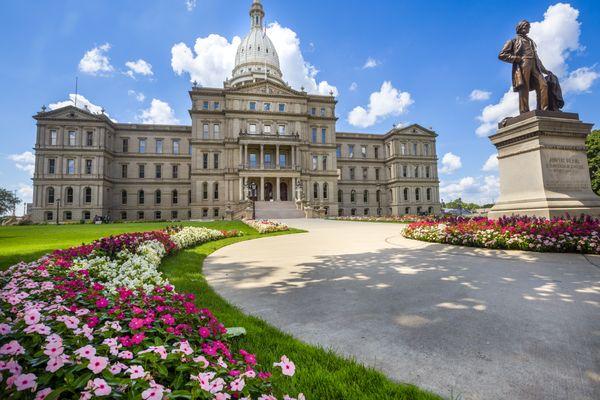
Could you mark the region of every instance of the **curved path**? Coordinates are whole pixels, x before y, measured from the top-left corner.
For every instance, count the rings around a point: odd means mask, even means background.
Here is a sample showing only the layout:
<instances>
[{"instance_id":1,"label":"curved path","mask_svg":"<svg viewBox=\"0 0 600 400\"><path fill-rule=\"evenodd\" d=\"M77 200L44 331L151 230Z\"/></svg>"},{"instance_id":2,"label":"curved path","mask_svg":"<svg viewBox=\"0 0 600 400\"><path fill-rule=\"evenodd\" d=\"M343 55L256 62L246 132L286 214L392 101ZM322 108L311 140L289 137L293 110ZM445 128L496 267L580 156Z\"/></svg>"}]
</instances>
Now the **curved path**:
<instances>
[{"instance_id":1,"label":"curved path","mask_svg":"<svg viewBox=\"0 0 600 400\"><path fill-rule=\"evenodd\" d=\"M220 249L205 260L203 273L218 293L248 313L259 317L306 342L326 347L381 370L393 379L412 383L445 396L461 394L463 399L600 399L600 273L600 258L577 255L545 254L474 249L418 242L401 238L399 224L346 222L318 220L293 220L286 223L310 232L242 242Z\"/></svg>"}]
</instances>

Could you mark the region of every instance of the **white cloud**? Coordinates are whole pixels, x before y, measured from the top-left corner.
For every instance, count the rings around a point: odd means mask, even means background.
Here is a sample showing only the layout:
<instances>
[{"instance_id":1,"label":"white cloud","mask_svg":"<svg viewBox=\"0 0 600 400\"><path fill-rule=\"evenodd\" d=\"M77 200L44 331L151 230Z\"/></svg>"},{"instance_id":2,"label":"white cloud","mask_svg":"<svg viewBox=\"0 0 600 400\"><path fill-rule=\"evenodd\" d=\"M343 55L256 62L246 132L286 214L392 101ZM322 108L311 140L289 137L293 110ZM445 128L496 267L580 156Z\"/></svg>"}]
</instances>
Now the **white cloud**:
<instances>
[{"instance_id":1,"label":"white cloud","mask_svg":"<svg viewBox=\"0 0 600 400\"><path fill-rule=\"evenodd\" d=\"M461 157L454 154L448 151L442 158L442 166L439 173L446 174L450 174L456 171L462 167Z\"/></svg>"},{"instance_id":2,"label":"white cloud","mask_svg":"<svg viewBox=\"0 0 600 400\"><path fill-rule=\"evenodd\" d=\"M193 51L184 43L179 43L173 46L171 51L172 55L171 65L174 71L179 75L187 72L190 76L190 81L196 81L204 86L220 87L225 80L229 78L234 67L236 51L242 39L236 35L230 42L225 38L216 34L212 34L204 38L198 38L195 43ZM337 97L338 93L337 88L326 81L317 81L318 70L305 60L300 49L300 41L296 33L292 30L275 23L268 24L267 33L278 53L284 80L297 89L304 87L307 92L329 95L330 91Z\"/></svg>"},{"instance_id":3,"label":"white cloud","mask_svg":"<svg viewBox=\"0 0 600 400\"><path fill-rule=\"evenodd\" d=\"M197 4L197 0L187 0L185 1L186 7L186 9L191 12L192 11L194 10Z\"/></svg>"},{"instance_id":4,"label":"white cloud","mask_svg":"<svg viewBox=\"0 0 600 400\"><path fill-rule=\"evenodd\" d=\"M33 186L22 183L19 183L19 187L17 190L17 194L18 196L23 202L28 203L32 202L33 194Z\"/></svg>"},{"instance_id":5,"label":"white cloud","mask_svg":"<svg viewBox=\"0 0 600 400\"><path fill-rule=\"evenodd\" d=\"M362 68L365 69L374 68L380 65L381 63L377 60L369 56Z\"/></svg>"},{"instance_id":6,"label":"white cloud","mask_svg":"<svg viewBox=\"0 0 600 400\"><path fill-rule=\"evenodd\" d=\"M114 71L114 67L110 63L109 58L106 53L110 50L111 46L109 43L105 43L86 52L82 59L80 61L78 66L80 71L92 75L104 75Z\"/></svg>"},{"instance_id":7,"label":"white cloud","mask_svg":"<svg viewBox=\"0 0 600 400\"><path fill-rule=\"evenodd\" d=\"M498 154L491 154L484 164L482 168L482 171L488 172L490 171L494 171L498 170Z\"/></svg>"},{"instance_id":8,"label":"white cloud","mask_svg":"<svg viewBox=\"0 0 600 400\"><path fill-rule=\"evenodd\" d=\"M26 151L18 154L12 154L7 157L15 163L16 168L24 171L28 172L30 176L33 176L35 167L35 158L34 154L30 151Z\"/></svg>"},{"instance_id":9,"label":"white cloud","mask_svg":"<svg viewBox=\"0 0 600 400\"><path fill-rule=\"evenodd\" d=\"M76 101L76 106L81 109L88 111L94 114L102 114L103 107L94 104L81 94L76 95L74 94L69 94L69 100L60 101L58 102L49 104L48 109L53 110L58 109L63 107L75 105L75 99ZM114 118L110 118L113 122L117 122ZM109 117L109 113L103 112L108 117Z\"/></svg>"},{"instance_id":10,"label":"white cloud","mask_svg":"<svg viewBox=\"0 0 600 400\"><path fill-rule=\"evenodd\" d=\"M135 78L135 74L146 76L153 76L152 65L146 61L142 59L138 59L137 61L127 61L125 64L128 70L124 73L132 78Z\"/></svg>"},{"instance_id":11,"label":"white cloud","mask_svg":"<svg viewBox=\"0 0 600 400\"><path fill-rule=\"evenodd\" d=\"M366 109L360 106L356 107L349 113L348 118L349 123L354 126L365 128L373 125L382 119L391 116L397 116L406 112L408 107L414 102L411 97L410 93L406 92L401 92L397 89L393 87L391 81L385 81L382 85L380 91L371 93L369 103Z\"/></svg>"},{"instance_id":12,"label":"white cloud","mask_svg":"<svg viewBox=\"0 0 600 400\"><path fill-rule=\"evenodd\" d=\"M499 180L497 176L493 175L486 175L488 176L478 177L466 176L457 181L449 182L441 182L440 187L440 194L444 201L450 201L459 197L464 201L469 202L473 202L480 204L495 202L499 194Z\"/></svg>"},{"instance_id":13,"label":"white cloud","mask_svg":"<svg viewBox=\"0 0 600 400\"><path fill-rule=\"evenodd\" d=\"M137 101L142 102L145 100L145 96L144 93L140 92L136 92L135 90L130 90L132 89L128 90L128 95L134 97Z\"/></svg>"},{"instance_id":14,"label":"white cloud","mask_svg":"<svg viewBox=\"0 0 600 400\"><path fill-rule=\"evenodd\" d=\"M179 120L175 118L173 110L168 103L157 99L152 99L150 107L141 111L141 112L137 117L139 121L145 124L150 124L167 125L178 124Z\"/></svg>"},{"instance_id":15,"label":"white cloud","mask_svg":"<svg viewBox=\"0 0 600 400\"><path fill-rule=\"evenodd\" d=\"M356 91L358 87L358 84L356 82L352 82L349 88L350 91Z\"/></svg>"},{"instance_id":16,"label":"white cloud","mask_svg":"<svg viewBox=\"0 0 600 400\"><path fill-rule=\"evenodd\" d=\"M482 101L487 100L491 97L491 92L478 89L475 89L470 93L469 98L472 101Z\"/></svg>"},{"instance_id":17,"label":"white cloud","mask_svg":"<svg viewBox=\"0 0 600 400\"><path fill-rule=\"evenodd\" d=\"M530 37L536 42L539 55L546 68L559 77L564 95L572 95L589 91L592 85L600 76L592 67L582 67L570 72L566 61L573 53L584 48L579 42L580 32L579 11L568 4L558 3L547 8L543 21L531 23ZM499 103L486 106L478 118L480 125L476 130L477 136L486 136L494 132L498 124L503 118L518 115L518 95L512 92L512 88L504 94ZM535 96L533 91L530 96L531 109L535 103Z\"/></svg>"}]
</instances>

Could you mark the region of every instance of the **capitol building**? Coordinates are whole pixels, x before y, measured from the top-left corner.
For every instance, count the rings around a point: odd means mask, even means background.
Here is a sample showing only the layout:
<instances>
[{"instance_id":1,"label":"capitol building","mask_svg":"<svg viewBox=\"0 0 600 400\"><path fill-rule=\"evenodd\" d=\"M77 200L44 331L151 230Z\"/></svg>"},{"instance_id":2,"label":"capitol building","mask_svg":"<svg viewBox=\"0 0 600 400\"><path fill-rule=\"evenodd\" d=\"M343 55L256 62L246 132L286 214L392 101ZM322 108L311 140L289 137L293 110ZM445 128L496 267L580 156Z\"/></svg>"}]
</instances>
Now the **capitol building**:
<instances>
[{"instance_id":1,"label":"capitol building","mask_svg":"<svg viewBox=\"0 0 600 400\"><path fill-rule=\"evenodd\" d=\"M155 125L115 123L104 114L97 114L72 106L37 113L34 117L37 123L32 217L34 222L61 222L89 220L97 216L109 216L114 221L242 218L251 199L256 201L257 217L364 216L440 213L440 206L436 146L436 133L417 124L396 128L381 134L336 132L336 97L309 94L285 83L276 49L264 30L264 10L259 0L254 0L250 9L250 31L239 46L230 78L219 88L193 86L189 92L191 125Z\"/></svg>"}]
</instances>

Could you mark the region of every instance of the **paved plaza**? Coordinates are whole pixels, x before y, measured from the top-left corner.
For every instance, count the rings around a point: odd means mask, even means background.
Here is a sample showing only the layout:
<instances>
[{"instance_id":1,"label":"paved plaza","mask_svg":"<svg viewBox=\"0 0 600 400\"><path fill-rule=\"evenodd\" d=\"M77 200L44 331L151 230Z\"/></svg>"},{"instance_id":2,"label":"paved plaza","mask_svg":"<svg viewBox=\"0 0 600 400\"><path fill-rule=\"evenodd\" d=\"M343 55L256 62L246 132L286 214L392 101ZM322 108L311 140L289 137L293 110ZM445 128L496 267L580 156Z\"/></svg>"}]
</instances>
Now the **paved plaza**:
<instances>
[{"instance_id":1,"label":"paved plaza","mask_svg":"<svg viewBox=\"0 0 600 400\"><path fill-rule=\"evenodd\" d=\"M291 226L304 229L309 233L266 238L238 243L218 250L205 260L204 271L209 282L219 294L248 313L256 316L308 343L320 345L374 367L396 380L411 383L445 396L461 394L463 399L600 399L600 258L593 256L530 253L466 248L412 241L401 237L402 224L367 223L301 219L285 221Z\"/></svg>"}]
</instances>

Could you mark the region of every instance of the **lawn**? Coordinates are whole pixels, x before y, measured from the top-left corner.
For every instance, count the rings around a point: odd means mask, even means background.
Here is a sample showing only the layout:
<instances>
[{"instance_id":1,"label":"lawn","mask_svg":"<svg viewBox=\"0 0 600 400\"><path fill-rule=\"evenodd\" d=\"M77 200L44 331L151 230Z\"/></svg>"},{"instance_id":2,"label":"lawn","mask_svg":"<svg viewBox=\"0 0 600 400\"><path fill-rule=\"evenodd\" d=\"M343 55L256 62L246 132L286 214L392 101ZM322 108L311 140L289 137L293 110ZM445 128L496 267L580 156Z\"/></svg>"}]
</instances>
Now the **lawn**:
<instances>
[{"instance_id":1,"label":"lawn","mask_svg":"<svg viewBox=\"0 0 600 400\"><path fill-rule=\"evenodd\" d=\"M220 248L237 242L261 237L302 232L297 230L262 235L240 222L185 223L187 225L205 226L217 229L236 229L245 232L244 237L230 238L204 244L192 249L183 251L166 259L162 265L163 272L179 291L198 294L198 304L211 310L227 327L242 326L247 330L247 334L237 340L234 345L257 354L260 363L271 366L283 354L287 355L297 366L294 378L277 377L272 380L278 395L303 392L307 399L441 399L434 395L423 391L414 386L395 383L376 371L341 357L330 351L306 344L256 318L247 315L228 303L212 290L202 275L202 262L208 255ZM22 260L30 261L53 249L69 247L113 234L158 229L170 224L164 223L142 223L134 224L47 226L0 227L0 269Z\"/></svg>"}]
</instances>

